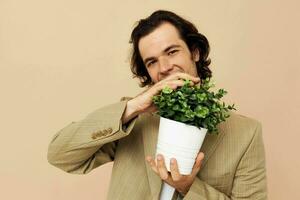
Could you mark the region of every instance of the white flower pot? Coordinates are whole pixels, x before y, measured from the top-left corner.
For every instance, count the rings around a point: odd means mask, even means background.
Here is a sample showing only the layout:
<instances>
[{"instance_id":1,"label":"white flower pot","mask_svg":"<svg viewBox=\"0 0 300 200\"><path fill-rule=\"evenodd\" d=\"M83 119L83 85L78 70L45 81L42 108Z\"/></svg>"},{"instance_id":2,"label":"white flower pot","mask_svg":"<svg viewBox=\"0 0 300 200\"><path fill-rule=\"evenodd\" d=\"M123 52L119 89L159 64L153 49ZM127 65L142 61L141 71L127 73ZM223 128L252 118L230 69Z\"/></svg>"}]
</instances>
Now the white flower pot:
<instances>
[{"instance_id":1,"label":"white flower pot","mask_svg":"<svg viewBox=\"0 0 300 200\"><path fill-rule=\"evenodd\" d=\"M191 174L194 163L197 156L199 152L207 132L207 129L203 128L199 129L198 127L186 124L172 120L160 117L160 121L158 139L156 151L156 156L161 153L164 157L167 170L170 171L170 158L176 158L180 174L187 175ZM160 196L160 200L171 200L171 199L175 190L176 189L164 182Z\"/></svg>"},{"instance_id":2,"label":"white flower pot","mask_svg":"<svg viewBox=\"0 0 300 200\"><path fill-rule=\"evenodd\" d=\"M167 170L170 171L170 158L176 158L178 165L180 174L185 175L189 175L191 172L197 156L199 152L208 129L202 128L200 129L197 127L161 117L160 118L159 133L158 137L158 141L156 151L156 155L161 153L164 157Z\"/></svg>"}]
</instances>

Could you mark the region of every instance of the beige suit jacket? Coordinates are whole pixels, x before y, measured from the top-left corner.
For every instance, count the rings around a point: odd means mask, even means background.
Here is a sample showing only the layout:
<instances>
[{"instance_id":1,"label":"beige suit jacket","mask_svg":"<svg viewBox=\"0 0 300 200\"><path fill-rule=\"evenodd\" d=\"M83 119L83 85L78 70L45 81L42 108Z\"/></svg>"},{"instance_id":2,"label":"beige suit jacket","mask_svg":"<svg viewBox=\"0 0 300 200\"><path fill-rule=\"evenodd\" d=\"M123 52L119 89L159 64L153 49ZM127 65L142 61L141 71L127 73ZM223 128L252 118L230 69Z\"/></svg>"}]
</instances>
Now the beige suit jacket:
<instances>
[{"instance_id":1,"label":"beige suit jacket","mask_svg":"<svg viewBox=\"0 0 300 200\"><path fill-rule=\"evenodd\" d=\"M61 130L53 137L48 150L48 161L55 166L69 173L84 174L107 162L114 161L110 186L107 199L112 200L157 200L161 189L162 181L151 169L145 161L145 155L155 155L159 122L159 116L155 114L142 114L130 121L125 128L121 123L121 117L126 107L127 100L106 106L95 111L79 122L73 122ZM211 200L228 199L247 199L251 200L262 199L267 199L265 156L261 124L256 120L231 112L230 118L218 125L219 135L207 134L201 149L205 156L201 169L188 193L184 198L188 200L205 199Z\"/></svg>"}]
</instances>

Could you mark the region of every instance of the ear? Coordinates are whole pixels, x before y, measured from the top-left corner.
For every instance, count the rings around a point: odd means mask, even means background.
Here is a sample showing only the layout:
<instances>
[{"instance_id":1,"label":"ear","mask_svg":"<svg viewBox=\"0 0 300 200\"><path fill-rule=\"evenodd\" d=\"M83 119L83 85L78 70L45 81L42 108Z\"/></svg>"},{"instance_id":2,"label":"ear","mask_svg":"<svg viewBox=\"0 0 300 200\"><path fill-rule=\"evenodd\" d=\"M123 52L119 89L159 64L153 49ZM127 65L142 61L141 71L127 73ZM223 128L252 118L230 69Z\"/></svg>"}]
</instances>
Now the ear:
<instances>
[{"instance_id":1,"label":"ear","mask_svg":"<svg viewBox=\"0 0 300 200\"><path fill-rule=\"evenodd\" d=\"M200 55L199 50L197 47L192 53L192 57L195 62L198 62L200 58Z\"/></svg>"}]
</instances>

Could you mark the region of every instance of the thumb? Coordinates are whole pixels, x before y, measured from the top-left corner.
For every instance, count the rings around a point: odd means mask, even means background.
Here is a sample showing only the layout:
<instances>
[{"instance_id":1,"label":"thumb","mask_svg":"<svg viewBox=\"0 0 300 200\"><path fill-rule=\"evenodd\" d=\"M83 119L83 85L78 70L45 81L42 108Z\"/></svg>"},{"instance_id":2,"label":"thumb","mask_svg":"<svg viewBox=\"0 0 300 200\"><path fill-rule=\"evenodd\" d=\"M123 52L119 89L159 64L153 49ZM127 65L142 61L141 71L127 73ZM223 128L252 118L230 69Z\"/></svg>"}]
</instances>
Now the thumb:
<instances>
[{"instance_id":1,"label":"thumb","mask_svg":"<svg viewBox=\"0 0 300 200\"><path fill-rule=\"evenodd\" d=\"M193 167L191 175L192 174L195 176L199 171L201 167L202 162L204 158L204 153L202 152L200 152L197 156L195 163Z\"/></svg>"}]
</instances>

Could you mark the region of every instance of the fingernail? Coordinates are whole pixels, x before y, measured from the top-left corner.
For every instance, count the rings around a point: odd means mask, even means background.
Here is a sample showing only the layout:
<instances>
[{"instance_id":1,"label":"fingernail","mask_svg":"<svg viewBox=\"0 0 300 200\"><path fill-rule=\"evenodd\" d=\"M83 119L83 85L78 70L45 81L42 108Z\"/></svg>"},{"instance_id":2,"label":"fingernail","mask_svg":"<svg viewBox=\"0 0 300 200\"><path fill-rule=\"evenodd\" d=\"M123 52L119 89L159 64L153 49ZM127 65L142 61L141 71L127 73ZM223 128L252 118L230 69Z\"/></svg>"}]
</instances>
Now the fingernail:
<instances>
[{"instance_id":1,"label":"fingernail","mask_svg":"<svg viewBox=\"0 0 300 200\"><path fill-rule=\"evenodd\" d=\"M171 160L171 164L174 164L175 163L175 159L172 158Z\"/></svg>"}]
</instances>

